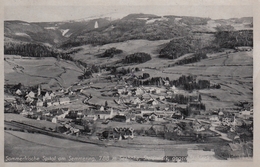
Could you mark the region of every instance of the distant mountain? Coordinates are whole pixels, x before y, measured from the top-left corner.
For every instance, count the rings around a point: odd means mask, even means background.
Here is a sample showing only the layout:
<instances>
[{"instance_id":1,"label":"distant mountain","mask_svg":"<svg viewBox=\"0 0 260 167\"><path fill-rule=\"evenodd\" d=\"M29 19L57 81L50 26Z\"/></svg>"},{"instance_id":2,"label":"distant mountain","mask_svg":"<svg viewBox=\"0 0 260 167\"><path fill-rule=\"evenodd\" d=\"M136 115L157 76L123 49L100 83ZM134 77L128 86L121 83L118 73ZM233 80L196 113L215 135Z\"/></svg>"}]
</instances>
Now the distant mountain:
<instances>
[{"instance_id":1,"label":"distant mountain","mask_svg":"<svg viewBox=\"0 0 260 167\"><path fill-rule=\"evenodd\" d=\"M97 19L86 21L77 21L55 22L36 22L32 23L21 21L5 21L4 24L4 36L10 40L8 40L10 43L12 38L14 42L15 41L19 41L26 42L39 43L48 44L53 46L60 45L71 37L75 36L79 33L83 31L90 31L95 29L94 24L95 26L95 22L98 22L99 27L105 26L110 22L106 19L100 18L102 19Z\"/></svg>"},{"instance_id":2,"label":"distant mountain","mask_svg":"<svg viewBox=\"0 0 260 167\"><path fill-rule=\"evenodd\" d=\"M32 23L21 21L4 21L4 30L5 42L21 42L38 43L50 46L66 48L88 44L100 45L104 44L127 41L127 40L138 39L157 40L178 38L179 37L192 35L194 33L214 33L217 31L217 27L230 26L235 30L252 30L253 24L253 18L251 17L224 19L213 20L208 18L181 16L175 16L171 15L165 16L159 16L151 14L130 14L120 19L112 19L108 17L97 18L97 17L59 22L36 22ZM95 28L95 24L99 26Z\"/></svg>"}]
</instances>

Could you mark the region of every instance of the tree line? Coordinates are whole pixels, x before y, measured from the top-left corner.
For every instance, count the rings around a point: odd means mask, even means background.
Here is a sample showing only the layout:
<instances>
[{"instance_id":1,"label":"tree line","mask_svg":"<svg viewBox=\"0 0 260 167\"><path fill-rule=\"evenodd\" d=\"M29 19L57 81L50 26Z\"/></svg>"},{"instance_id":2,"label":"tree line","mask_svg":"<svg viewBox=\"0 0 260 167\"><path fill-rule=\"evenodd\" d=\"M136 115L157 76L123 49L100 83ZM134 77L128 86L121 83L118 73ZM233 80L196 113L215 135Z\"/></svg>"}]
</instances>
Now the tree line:
<instances>
[{"instance_id":1,"label":"tree line","mask_svg":"<svg viewBox=\"0 0 260 167\"><path fill-rule=\"evenodd\" d=\"M60 52L55 50L50 47L38 44L30 43L21 43L17 44L13 43L6 43L4 46L4 54L11 55L20 55L26 57L54 57L59 59L60 58L68 60L73 61L73 58L67 53Z\"/></svg>"},{"instance_id":2,"label":"tree line","mask_svg":"<svg viewBox=\"0 0 260 167\"><path fill-rule=\"evenodd\" d=\"M122 63L126 64L133 63L143 63L147 61L151 60L151 56L149 54L141 52L137 52L137 53L132 54L125 57L122 61Z\"/></svg>"}]
</instances>

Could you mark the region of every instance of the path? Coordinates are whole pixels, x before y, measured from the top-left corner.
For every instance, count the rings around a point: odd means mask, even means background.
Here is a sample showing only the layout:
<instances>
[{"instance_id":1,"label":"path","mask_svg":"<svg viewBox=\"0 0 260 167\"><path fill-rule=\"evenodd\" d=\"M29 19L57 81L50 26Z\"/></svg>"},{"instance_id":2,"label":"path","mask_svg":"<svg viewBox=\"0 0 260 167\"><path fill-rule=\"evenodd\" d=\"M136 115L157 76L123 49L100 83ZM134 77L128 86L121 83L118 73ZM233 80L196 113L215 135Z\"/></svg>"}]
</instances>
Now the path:
<instances>
[{"instance_id":1,"label":"path","mask_svg":"<svg viewBox=\"0 0 260 167\"><path fill-rule=\"evenodd\" d=\"M227 141L233 141L227 137L227 134L221 132L216 130L214 126L210 126L212 127L208 128L212 131L217 133L221 135L220 138Z\"/></svg>"}]
</instances>

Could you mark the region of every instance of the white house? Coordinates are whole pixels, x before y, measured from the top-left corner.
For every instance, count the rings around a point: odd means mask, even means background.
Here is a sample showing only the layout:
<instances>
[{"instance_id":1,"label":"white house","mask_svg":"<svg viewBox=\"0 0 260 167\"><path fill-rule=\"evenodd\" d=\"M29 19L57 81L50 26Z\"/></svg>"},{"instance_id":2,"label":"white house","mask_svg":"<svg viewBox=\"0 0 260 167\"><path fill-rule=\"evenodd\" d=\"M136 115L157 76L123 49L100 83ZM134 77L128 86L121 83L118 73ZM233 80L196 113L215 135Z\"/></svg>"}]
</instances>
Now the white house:
<instances>
[{"instance_id":1,"label":"white house","mask_svg":"<svg viewBox=\"0 0 260 167\"><path fill-rule=\"evenodd\" d=\"M16 92L17 95L22 95L22 93L20 89L19 88Z\"/></svg>"},{"instance_id":2,"label":"white house","mask_svg":"<svg viewBox=\"0 0 260 167\"><path fill-rule=\"evenodd\" d=\"M128 91L127 95L130 96L132 96L132 92L130 91Z\"/></svg>"},{"instance_id":3,"label":"white house","mask_svg":"<svg viewBox=\"0 0 260 167\"><path fill-rule=\"evenodd\" d=\"M159 96L160 101L161 100L165 100L165 96Z\"/></svg>"},{"instance_id":4,"label":"white house","mask_svg":"<svg viewBox=\"0 0 260 167\"><path fill-rule=\"evenodd\" d=\"M51 122L53 123L57 123L57 117L53 117Z\"/></svg>"},{"instance_id":5,"label":"white house","mask_svg":"<svg viewBox=\"0 0 260 167\"><path fill-rule=\"evenodd\" d=\"M218 114L219 116L223 116L224 114L221 110Z\"/></svg>"},{"instance_id":6,"label":"white house","mask_svg":"<svg viewBox=\"0 0 260 167\"><path fill-rule=\"evenodd\" d=\"M38 99L36 105L36 106L40 107L43 106L43 101L40 99Z\"/></svg>"},{"instance_id":7,"label":"white house","mask_svg":"<svg viewBox=\"0 0 260 167\"><path fill-rule=\"evenodd\" d=\"M104 107L102 105L100 108L100 111L104 111Z\"/></svg>"}]
</instances>

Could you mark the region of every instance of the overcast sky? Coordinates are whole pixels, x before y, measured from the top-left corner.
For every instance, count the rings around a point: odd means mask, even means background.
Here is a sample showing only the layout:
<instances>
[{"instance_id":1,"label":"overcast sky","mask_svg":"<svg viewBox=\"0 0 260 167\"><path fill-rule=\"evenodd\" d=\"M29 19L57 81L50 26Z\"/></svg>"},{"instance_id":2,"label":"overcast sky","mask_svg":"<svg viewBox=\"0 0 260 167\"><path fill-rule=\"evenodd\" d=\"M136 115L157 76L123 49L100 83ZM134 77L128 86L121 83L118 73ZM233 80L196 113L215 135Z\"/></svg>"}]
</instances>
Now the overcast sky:
<instances>
[{"instance_id":1,"label":"overcast sky","mask_svg":"<svg viewBox=\"0 0 260 167\"><path fill-rule=\"evenodd\" d=\"M104 17L106 16L114 18L120 18L128 14L133 13L137 13L154 14L162 16L163 15L193 16L204 17L209 17L213 19L230 18L249 17L253 17L253 7L248 5L232 6L211 6L191 6L183 5L179 6L175 5L164 6L160 6L160 3L152 6L115 5L111 6L90 6L92 5L84 6L21 6L4 6L4 20L21 20L31 22L56 21L72 20L92 17L93 16L100 16Z\"/></svg>"}]
</instances>

